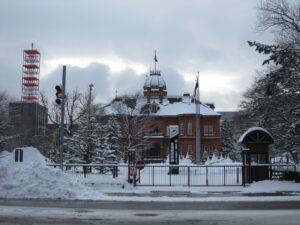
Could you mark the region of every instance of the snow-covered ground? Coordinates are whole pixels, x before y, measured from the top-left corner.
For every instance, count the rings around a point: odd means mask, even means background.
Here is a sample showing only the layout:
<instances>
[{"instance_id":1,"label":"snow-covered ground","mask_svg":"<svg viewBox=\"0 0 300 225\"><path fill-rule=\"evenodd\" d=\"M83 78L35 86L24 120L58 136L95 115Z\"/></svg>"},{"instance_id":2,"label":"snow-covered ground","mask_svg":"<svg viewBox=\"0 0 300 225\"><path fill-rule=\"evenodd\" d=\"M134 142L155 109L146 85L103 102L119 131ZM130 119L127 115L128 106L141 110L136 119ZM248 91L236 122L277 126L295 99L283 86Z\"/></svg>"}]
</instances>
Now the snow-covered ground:
<instances>
[{"instance_id":1,"label":"snow-covered ground","mask_svg":"<svg viewBox=\"0 0 300 225\"><path fill-rule=\"evenodd\" d=\"M239 186L197 187L182 187L178 186L174 187L140 186L135 187L125 181L127 177L123 175L113 179L111 175L97 175L84 178L80 175L64 172L57 168L47 166L47 159L39 153L37 149L30 147L24 148L24 162L14 162L14 154L5 151L0 154L0 198L36 198L59 199L81 199L104 200L129 201L300 201L300 183L296 183L287 181L263 181L254 183L246 187ZM220 163L225 163L225 160Z\"/></svg>"}]
</instances>

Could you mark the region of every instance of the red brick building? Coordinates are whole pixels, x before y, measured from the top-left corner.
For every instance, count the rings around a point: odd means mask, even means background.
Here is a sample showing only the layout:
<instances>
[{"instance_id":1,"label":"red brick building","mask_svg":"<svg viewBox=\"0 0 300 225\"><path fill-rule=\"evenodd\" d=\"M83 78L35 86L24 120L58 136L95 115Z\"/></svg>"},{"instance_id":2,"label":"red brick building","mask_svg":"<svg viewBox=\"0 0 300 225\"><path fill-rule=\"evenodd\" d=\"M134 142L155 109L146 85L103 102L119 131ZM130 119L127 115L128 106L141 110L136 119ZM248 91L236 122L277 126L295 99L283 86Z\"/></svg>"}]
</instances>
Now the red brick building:
<instances>
[{"instance_id":1,"label":"red brick building","mask_svg":"<svg viewBox=\"0 0 300 225\"><path fill-rule=\"evenodd\" d=\"M189 152L195 160L196 152L196 105L193 97L186 93L180 96L168 96L165 82L159 71L150 71L150 75L147 77L143 87L143 96L137 97L120 97L113 100L110 104L105 107L105 113L108 115L116 115L121 116L129 113L128 107L129 107L131 116L147 118L147 126L139 125L139 127L143 126L143 131L144 139L147 140L144 144L140 146L143 155L146 160L153 161L166 159L169 149L169 126L178 126L179 133L178 142L179 155L185 156ZM220 135L220 119L221 115L214 111L212 107L200 102L200 113L199 117L200 127L200 143L201 149L200 153L202 159L209 155L212 155L214 151L220 151L221 142ZM123 129L123 139L130 132ZM126 126L124 121L120 120L121 127Z\"/></svg>"}]
</instances>

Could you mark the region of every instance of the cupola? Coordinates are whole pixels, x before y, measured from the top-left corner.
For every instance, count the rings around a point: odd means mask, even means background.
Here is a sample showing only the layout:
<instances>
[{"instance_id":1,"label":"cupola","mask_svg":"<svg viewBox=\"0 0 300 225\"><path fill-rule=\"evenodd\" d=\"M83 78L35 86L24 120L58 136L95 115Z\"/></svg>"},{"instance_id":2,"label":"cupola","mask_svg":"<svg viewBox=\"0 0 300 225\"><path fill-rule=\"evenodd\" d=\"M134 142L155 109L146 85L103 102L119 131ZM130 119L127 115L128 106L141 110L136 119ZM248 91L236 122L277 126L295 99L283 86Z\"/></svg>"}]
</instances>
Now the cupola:
<instances>
[{"instance_id":1,"label":"cupola","mask_svg":"<svg viewBox=\"0 0 300 225\"><path fill-rule=\"evenodd\" d=\"M146 77L146 80L143 87L144 95L146 98L147 96L147 102L150 103L151 99L159 99L160 104L163 100L164 96L168 95L167 94L167 91L166 84L162 76L161 75L160 71L156 69L156 65L158 61L157 59L156 52L155 50L154 62L155 64L155 68L154 70L150 70L150 72L149 76Z\"/></svg>"}]
</instances>

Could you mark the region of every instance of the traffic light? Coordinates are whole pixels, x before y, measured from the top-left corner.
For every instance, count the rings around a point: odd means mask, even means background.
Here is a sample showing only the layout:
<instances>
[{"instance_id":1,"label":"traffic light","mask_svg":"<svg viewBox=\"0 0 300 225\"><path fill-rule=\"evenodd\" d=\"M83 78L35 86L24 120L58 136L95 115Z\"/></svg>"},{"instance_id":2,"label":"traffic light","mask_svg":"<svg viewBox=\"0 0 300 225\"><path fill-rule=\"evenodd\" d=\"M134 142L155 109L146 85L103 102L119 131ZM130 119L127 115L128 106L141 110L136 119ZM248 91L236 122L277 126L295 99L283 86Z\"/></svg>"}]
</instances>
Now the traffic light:
<instances>
[{"instance_id":1,"label":"traffic light","mask_svg":"<svg viewBox=\"0 0 300 225\"><path fill-rule=\"evenodd\" d=\"M56 93L56 103L59 105L63 104L62 103L63 93L61 88L58 84L56 87L55 85Z\"/></svg>"}]
</instances>

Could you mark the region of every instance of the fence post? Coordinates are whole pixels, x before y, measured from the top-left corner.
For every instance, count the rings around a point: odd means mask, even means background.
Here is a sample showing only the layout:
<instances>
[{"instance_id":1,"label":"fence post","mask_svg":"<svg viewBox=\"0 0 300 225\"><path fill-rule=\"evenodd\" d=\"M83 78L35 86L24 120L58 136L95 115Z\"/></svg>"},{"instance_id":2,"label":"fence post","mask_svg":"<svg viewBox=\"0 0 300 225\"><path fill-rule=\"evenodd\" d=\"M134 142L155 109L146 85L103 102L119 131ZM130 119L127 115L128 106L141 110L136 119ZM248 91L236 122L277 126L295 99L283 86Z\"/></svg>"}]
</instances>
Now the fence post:
<instances>
[{"instance_id":1,"label":"fence post","mask_svg":"<svg viewBox=\"0 0 300 225\"><path fill-rule=\"evenodd\" d=\"M171 179L173 170L172 166L171 168L170 172L169 176L170 174L169 179L170 177L169 181L169 183L170 181L169 186L171 186Z\"/></svg>"},{"instance_id":2,"label":"fence post","mask_svg":"<svg viewBox=\"0 0 300 225\"><path fill-rule=\"evenodd\" d=\"M239 185L239 167L237 167L237 185Z\"/></svg>"},{"instance_id":3,"label":"fence post","mask_svg":"<svg viewBox=\"0 0 300 225\"><path fill-rule=\"evenodd\" d=\"M224 165L224 187L226 184L226 169Z\"/></svg>"},{"instance_id":4,"label":"fence post","mask_svg":"<svg viewBox=\"0 0 300 225\"><path fill-rule=\"evenodd\" d=\"M208 166L206 166L206 186L208 186Z\"/></svg>"},{"instance_id":5,"label":"fence post","mask_svg":"<svg viewBox=\"0 0 300 225\"><path fill-rule=\"evenodd\" d=\"M152 166L152 184L154 187L154 166Z\"/></svg>"},{"instance_id":6,"label":"fence post","mask_svg":"<svg viewBox=\"0 0 300 225\"><path fill-rule=\"evenodd\" d=\"M113 166L112 168L113 178L117 177L116 176L116 169L115 168L117 167Z\"/></svg>"},{"instance_id":7,"label":"fence post","mask_svg":"<svg viewBox=\"0 0 300 225\"><path fill-rule=\"evenodd\" d=\"M139 178L138 181L140 185L141 179L141 170L139 168Z\"/></svg>"},{"instance_id":8,"label":"fence post","mask_svg":"<svg viewBox=\"0 0 300 225\"><path fill-rule=\"evenodd\" d=\"M86 178L86 175L87 171L85 170L87 170L86 166L83 166L84 178Z\"/></svg>"},{"instance_id":9,"label":"fence post","mask_svg":"<svg viewBox=\"0 0 300 225\"><path fill-rule=\"evenodd\" d=\"M188 172L188 188L190 185L190 166L187 166Z\"/></svg>"}]
</instances>

